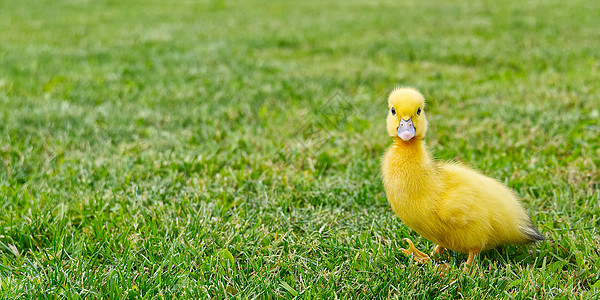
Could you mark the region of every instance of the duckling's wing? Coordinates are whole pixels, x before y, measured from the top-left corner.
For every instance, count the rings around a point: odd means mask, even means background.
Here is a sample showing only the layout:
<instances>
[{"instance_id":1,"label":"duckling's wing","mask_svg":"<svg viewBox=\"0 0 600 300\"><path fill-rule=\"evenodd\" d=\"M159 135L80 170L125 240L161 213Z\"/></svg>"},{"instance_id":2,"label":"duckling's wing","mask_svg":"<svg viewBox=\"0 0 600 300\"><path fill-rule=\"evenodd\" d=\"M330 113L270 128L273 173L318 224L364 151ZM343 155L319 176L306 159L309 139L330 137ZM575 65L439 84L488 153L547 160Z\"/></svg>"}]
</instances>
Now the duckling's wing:
<instances>
[{"instance_id":1,"label":"duckling's wing","mask_svg":"<svg viewBox=\"0 0 600 300\"><path fill-rule=\"evenodd\" d=\"M448 189L442 193L436 209L437 216L445 223L456 228L465 227L469 227L486 222L488 211L477 203L472 191L466 186L455 186L450 189Z\"/></svg>"},{"instance_id":2,"label":"duckling's wing","mask_svg":"<svg viewBox=\"0 0 600 300\"><path fill-rule=\"evenodd\" d=\"M442 182L442 186L436 209L436 213L441 220L449 225L455 227L474 226L472 225L487 227L489 219L489 208L484 205L480 199L481 178L476 172L459 165L448 164L440 166Z\"/></svg>"}]
</instances>

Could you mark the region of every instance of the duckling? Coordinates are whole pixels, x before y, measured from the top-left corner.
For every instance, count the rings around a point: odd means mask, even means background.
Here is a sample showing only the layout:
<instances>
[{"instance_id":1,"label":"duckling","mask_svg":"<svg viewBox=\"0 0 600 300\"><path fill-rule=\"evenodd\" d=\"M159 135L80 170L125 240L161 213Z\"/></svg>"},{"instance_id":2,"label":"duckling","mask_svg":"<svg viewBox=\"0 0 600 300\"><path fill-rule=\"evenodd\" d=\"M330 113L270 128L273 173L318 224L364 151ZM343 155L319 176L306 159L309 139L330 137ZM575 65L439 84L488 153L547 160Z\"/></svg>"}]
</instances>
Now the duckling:
<instances>
[{"instance_id":1,"label":"duckling","mask_svg":"<svg viewBox=\"0 0 600 300\"><path fill-rule=\"evenodd\" d=\"M534 242L544 240L543 236L533 227L530 218L514 192L502 183L467 167L462 164L436 161L432 158L424 142L428 125L425 113L425 99L420 92L412 88L395 88L388 97L387 130L394 142L387 150L382 161L382 177L387 198L393 210L402 221L420 235L437 245L431 255L441 253L445 248L468 254L467 266L471 267L475 257L479 252L505 244ZM416 261L429 261L429 256L415 248L410 240L406 239L410 247L402 252L413 255Z\"/></svg>"}]
</instances>

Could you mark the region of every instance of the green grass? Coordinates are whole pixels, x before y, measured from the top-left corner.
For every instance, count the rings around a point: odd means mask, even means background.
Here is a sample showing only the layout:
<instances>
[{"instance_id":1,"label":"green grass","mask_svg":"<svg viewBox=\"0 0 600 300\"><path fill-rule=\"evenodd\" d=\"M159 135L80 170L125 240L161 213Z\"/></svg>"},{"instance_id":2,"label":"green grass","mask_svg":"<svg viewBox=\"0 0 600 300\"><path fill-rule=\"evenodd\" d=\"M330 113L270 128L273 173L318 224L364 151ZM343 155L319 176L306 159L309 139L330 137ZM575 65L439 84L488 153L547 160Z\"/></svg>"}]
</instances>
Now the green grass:
<instances>
[{"instance_id":1,"label":"green grass","mask_svg":"<svg viewBox=\"0 0 600 300\"><path fill-rule=\"evenodd\" d=\"M465 1L277 1L83 1L3 0L0 9L0 298L229 298L452 298L563 299L600 297L600 191L600 30L600 2L583 0ZM449 276L438 276L433 266L416 265L399 251L408 236L423 250L434 247L397 220L387 203L379 175L380 158L390 141L385 132L386 96L397 84L418 87L428 99L428 144L438 159L460 160L508 184L522 197L534 221L548 240L533 246L509 246L485 252L478 259L479 275L467 276L461 272L466 256L452 252L445 260L450 266Z\"/></svg>"}]
</instances>

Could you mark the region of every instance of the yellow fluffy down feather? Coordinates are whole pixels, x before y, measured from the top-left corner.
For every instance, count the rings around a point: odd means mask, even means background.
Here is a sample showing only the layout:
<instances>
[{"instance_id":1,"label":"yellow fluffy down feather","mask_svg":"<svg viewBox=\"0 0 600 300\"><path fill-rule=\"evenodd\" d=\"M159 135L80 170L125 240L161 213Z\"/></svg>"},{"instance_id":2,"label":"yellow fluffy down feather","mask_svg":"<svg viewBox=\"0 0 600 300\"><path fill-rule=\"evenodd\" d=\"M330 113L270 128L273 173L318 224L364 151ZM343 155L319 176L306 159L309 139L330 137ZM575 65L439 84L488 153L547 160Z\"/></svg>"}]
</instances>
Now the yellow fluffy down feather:
<instances>
[{"instance_id":1,"label":"yellow fluffy down feather","mask_svg":"<svg viewBox=\"0 0 600 300\"><path fill-rule=\"evenodd\" d=\"M420 235L441 247L469 254L469 265L478 252L504 244L533 242L544 239L532 225L528 215L513 191L497 180L485 176L461 164L433 161L424 142L427 126L424 97L416 90L411 88L397 88L389 95L388 102L387 128L394 141L385 154L382 163L382 175L387 198L393 210L403 222Z\"/></svg>"}]
</instances>

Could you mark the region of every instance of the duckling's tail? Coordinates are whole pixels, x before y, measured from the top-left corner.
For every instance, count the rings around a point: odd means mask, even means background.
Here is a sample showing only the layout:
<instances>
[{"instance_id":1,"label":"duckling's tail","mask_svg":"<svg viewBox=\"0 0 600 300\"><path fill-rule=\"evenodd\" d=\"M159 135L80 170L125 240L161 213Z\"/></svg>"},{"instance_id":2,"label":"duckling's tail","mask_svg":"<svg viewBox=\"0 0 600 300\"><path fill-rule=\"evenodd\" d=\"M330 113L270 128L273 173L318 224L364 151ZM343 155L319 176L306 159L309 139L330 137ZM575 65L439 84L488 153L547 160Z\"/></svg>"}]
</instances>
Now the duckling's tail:
<instances>
[{"instance_id":1,"label":"duckling's tail","mask_svg":"<svg viewBox=\"0 0 600 300\"><path fill-rule=\"evenodd\" d=\"M530 226L520 228L522 233L528 238L528 242L532 242L541 241L545 240L545 239L537 229L530 225Z\"/></svg>"}]
</instances>

